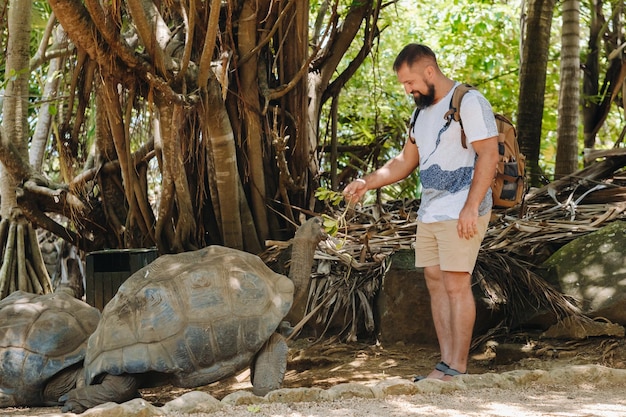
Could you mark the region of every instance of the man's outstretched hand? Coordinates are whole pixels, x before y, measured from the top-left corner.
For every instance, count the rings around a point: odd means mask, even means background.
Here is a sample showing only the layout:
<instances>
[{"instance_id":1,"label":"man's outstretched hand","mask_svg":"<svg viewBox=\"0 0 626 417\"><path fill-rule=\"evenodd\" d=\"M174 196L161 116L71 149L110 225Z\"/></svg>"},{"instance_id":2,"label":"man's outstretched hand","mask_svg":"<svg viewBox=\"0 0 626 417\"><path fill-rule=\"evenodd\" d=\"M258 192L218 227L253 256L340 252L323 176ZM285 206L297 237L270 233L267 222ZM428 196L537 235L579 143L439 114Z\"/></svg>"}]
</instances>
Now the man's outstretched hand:
<instances>
[{"instance_id":1,"label":"man's outstretched hand","mask_svg":"<svg viewBox=\"0 0 626 417\"><path fill-rule=\"evenodd\" d=\"M362 178L358 178L347 185L343 191L343 195L346 201L350 204L354 204L358 203L369 189L367 186L367 182Z\"/></svg>"}]
</instances>

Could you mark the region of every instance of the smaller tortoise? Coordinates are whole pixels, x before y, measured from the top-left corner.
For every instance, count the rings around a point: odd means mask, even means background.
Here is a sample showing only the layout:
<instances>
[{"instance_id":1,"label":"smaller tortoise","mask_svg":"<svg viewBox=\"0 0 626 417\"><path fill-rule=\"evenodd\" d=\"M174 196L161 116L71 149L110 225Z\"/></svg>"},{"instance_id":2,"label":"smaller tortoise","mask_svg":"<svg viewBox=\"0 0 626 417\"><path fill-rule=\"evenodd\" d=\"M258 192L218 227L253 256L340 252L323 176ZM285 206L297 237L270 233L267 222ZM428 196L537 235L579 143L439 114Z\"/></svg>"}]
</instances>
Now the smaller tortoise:
<instances>
[{"instance_id":1,"label":"smaller tortoise","mask_svg":"<svg viewBox=\"0 0 626 417\"><path fill-rule=\"evenodd\" d=\"M292 261L299 265L291 269L303 276L289 278L273 271L256 255L221 246L210 246L196 251L162 256L135 273L122 284L113 298L105 307L98 327L89 340L85 363L85 386L76 388L62 398L65 403L62 411L80 412L105 402L123 402L139 396L138 388L168 384L189 388L207 385L250 367L254 394L262 395L281 386L286 369L288 348L285 339L276 331L294 302L294 287L305 287L297 291L307 291L303 281L309 283L314 252L324 235L321 218L312 218L298 229L292 248Z\"/></svg>"},{"instance_id":2,"label":"smaller tortoise","mask_svg":"<svg viewBox=\"0 0 626 417\"><path fill-rule=\"evenodd\" d=\"M64 288L47 295L37 295L21 291L16 291L0 301L0 403L0 407L21 406L49 406L60 405L58 398L74 387L79 376L87 345L87 339L96 328L100 315L97 309L73 297Z\"/></svg>"}]
</instances>

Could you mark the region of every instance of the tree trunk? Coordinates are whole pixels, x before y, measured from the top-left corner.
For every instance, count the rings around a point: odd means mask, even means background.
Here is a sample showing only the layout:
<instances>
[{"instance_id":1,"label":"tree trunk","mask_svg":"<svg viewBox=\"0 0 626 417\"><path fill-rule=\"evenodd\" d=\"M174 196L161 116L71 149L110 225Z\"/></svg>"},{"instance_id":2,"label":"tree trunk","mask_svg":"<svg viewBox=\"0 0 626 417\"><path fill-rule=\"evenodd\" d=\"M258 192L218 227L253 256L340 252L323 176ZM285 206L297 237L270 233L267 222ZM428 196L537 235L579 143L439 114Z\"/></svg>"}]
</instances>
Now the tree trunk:
<instances>
[{"instance_id":1,"label":"tree trunk","mask_svg":"<svg viewBox=\"0 0 626 417\"><path fill-rule=\"evenodd\" d=\"M589 5L590 11L589 36L583 75L583 105L582 110L583 124L584 146L585 150L593 149L595 145L595 133L592 133L596 125L596 116L599 105L598 97L599 91L599 60L601 44L601 32L603 25L602 0L591 0Z\"/></svg>"},{"instance_id":2,"label":"tree trunk","mask_svg":"<svg viewBox=\"0 0 626 417\"><path fill-rule=\"evenodd\" d=\"M312 71L309 75L309 90L308 119L312 121L319 121L322 107L327 100L337 98L342 88L354 74L371 50L374 41L378 34L376 29L378 16L382 6L380 2L353 2L340 31L326 47L317 54L323 58L317 63L320 67L320 72ZM344 54L352 44L359 31L363 20L369 20L364 31L364 39L360 51L345 70L331 82L332 77L334 76ZM318 127L316 123L309 123L307 132L311 146L316 145L318 140Z\"/></svg>"},{"instance_id":3,"label":"tree trunk","mask_svg":"<svg viewBox=\"0 0 626 417\"><path fill-rule=\"evenodd\" d=\"M595 146L597 133L601 129L615 99L621 91L626 74L626 63L623 58L623 40L621 19L623 15L623 2L613 3L613 24L609 25L603 11L603 4L601 0L591 1L590 11L591 15L589 41L583 81L583 113L584 150L587 155ZM603 50L607 51L609 63L600 88L600 66L601 58L599 53Z\"/></svg>"},{"instance_id":4,"label":"tree trunk","mask_svg":"<svg viewBox=\"0 0 626 417\"><path fill-rule=\"evenodd\" d=\"M0 299L15 291L20 290L41 294L53 291L51 283L43 262L36 235L30 224L24 217L17 201L17 190L18 180L2 163L0 175L0 241L2 266L0 268ZM7 44L6 71L5 79L7 83L3 105L3 116L1 146L12 148L20 160L27 160L27 142L29 135L27 120L28 116L29 78L31 12L32 2L24 0L12 0L9 6L8 23L9 35Z\"/></svg>"},{"instance_id":5,"label":"tree trunk","mask_svg":"<svg viewBox=\"0 0 626 417\"><path fill-rule=\"evenodd\" d=\"M294 9L291 19L281 25L279 31L278 42L285 45L284 50L279 56L281 71L278 76L282 85L294 83L294 87L280 99L281 114L279 119L283 121L277 128L279 134L288 137L288 145L290 150L289 171L293 173L300 173L299 178L290 178L295 186L290 189L291 193L290 200L285 202L304 208L313 209L313 203L306 198L312 196L311 188L315 188L312 180L319 171L319 162L316 154L318 138L306 135L309 120L307 111L308 97L308 81L306 76L302 76L302 68L308 69L308 33L309 7L308 2L297 1L292 4ZM291 220L297 220L295 216L288 210ZM284 123L289 119L291 123Z\"/></svg>"},{"instance_id":6,"label":"tree trunk","mask_svg":"<svg viewBox=\"0 0 626 417\"><path fill-rule=\"evenodd\" d=\"M572 173L578 169L578 118L580 97L580 60L579 56L580 26L580 5L579 0L566 0L562 4L563 25L561 39L561 79L560 84L557 141L557 148L555 172L555 179Z\"/></svg>"},{"instance_id":7,"label":"tree trunk","mask_svg":"<svg viewBox=\"0 0 626 417\"><path fill-rule=\"evenodd\" d=\"M184 130L184 120L181 106L159 98L157 102L159 126L161 134L162 150L162 170L163 182L167 185L170 192L163 195L159 209L159 213L157 229L174 228L173 240L165 242L160 240L159 248L162 253L179 252L197 249L196 237L195 233L197 228L188 180L186 173L184 161L189 153L189 147L182 144L190 139L185 139Z\"/></svg>"},{"instance_id":8,"label":"tree trunk","mask_svg":"<svg viewBox=\"0 0 626 417\"><path fill-rule=\"evenodd\" d=\"M244 194L237 168L236 157L236 145L234 139L234 134L223 102L221 93L215 77L209 77L206 98L205 115L206 125L206 137L210 138L207 148L207 157L209 172L208 179L210 187L214 210L219 220L219 227L223 244L227 246L253 252L261 248L253 223L249 222L251 216ZM249 239L244 238L248 235L243 233L242 227L249 232ZM242 206L246 206L242 212ZM243 219L248 219L245 223Z\"/></svg>"},{"instance_id":9,"label":"tree trunk","mask_svg":"<svg viewBox=\"0 0 626 417\"><path fill-rule=\"evenodd\" d=\"M252 209L256 222L258 234L261 239L266 240L269 236L266 205L268 201L267 197L263 161L263 155L268 153L263 144L264 137L260 119L261 109L259 94L258 67L258 54L252 52L257 46L257 24L258 20L257 9L260 5L257 0L245 0L242 7L238 34L238 52L241 57L250 56L245 61L240 63L240 79L242 100L243 138L246 145L249 175L246 179L250 182L250 190Z\"/></svg>"},{"instance_id":10,"label":"tree trunk","mask_svg":"<svg viewBox=\"0 0 626 417\"><path fill-rule=\"evenodd\" d=\"M62 70L64 58L60 57L50 59L48 67L47 76L42 96L42 104L37 114L37 122L30 147L29 158L30 163L36 171L40 172L45 154L45 150L49 140L52 126L53 115L51 109L57 96L61 78L57 73ZM53 45L61 45L67 43L67 37L61 26L57 26L57 29L52 31L52 37ZM45 55L45 48L43 52Z\"/></svg>"},{"instance_id":11,"label":"tree trunk","mask_svg":"<svg viewBox=\"0 0 626 417\"><path fill-rule=\"evenodd\" d=\"M538 164L539 160L546 79L546 73L548 58L548 50L550 43L550 32L555 0L528 0L527 24L522 48L522 60L520 70L520 89L517 125L521 152L526 156L531 184L538 184L542 175Z\"/></svg>"},{"instance_id":12,"label":"tree trunk","mask_svg":"<svg viewBox=\"0 0 626 417\"><path fill-rule=\"evenodd\" d=\"M101 193L101 203L107 223L107 232L103 234L109 248L120 248L124 247L125 220L128 213L128 208L125 202L123 182L120 169L113 169L106 173L99 169L96 180ZM117 154L107 116L107 109L101 77L97 77L95 88L96 112L95 141L95 165L99 167L118 160Z\"/></svg>"},{"instance_id":13,"label":"tree trunk","mask_svg":"<svg viewBox=\"0 0 626 417\"><path fill-rule=\"evenodd\" d=\"M2 116L3 141L9 142L21 156L26 155L26 145L28 137L28 126L27 122L28 106L29 47L30 43L31 2L27 0L13 0L9 2L8 19L8 36L5 74L4 78L7 82L4 97ZM0 175L0 218L15 221L20 215L14 211L18 209L16 190L18 182L3 164ZM9 143L2 143L3 147Z\"/></svg>"}]
</instances>

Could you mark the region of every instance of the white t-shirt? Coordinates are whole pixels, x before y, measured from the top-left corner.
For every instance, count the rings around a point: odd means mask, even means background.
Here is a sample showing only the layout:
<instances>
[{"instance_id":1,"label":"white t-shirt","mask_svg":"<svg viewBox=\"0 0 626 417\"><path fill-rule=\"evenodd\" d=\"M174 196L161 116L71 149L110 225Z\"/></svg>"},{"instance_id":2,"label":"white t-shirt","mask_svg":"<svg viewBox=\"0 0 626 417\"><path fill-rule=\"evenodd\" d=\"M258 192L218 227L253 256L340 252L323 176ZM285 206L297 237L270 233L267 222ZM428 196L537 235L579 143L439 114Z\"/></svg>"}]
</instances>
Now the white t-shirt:
<instances>
[{"instance_id":1,"label":"white t-shirt","mask_svg":"<svg viewBox=\"0 0 626 417\"><path fill-rule=\"evenodd\" d=\"M467 149L462 147L460 123L454 121L446 128L445 114L449 109L454 87L445 97L435 104L421 110L411 133L419 149L420 161L420 180L422 187L422 194L418 217L422 222L427 223L458 219L460 212L466 201L474 172L474 165L477 155L470 143L499 135L491 106L481 93L472 89L463 97L460 113L467 140ZM490 188L479 207L479 215L486 215L493 205Z\"/></svg>"}]
</instances>

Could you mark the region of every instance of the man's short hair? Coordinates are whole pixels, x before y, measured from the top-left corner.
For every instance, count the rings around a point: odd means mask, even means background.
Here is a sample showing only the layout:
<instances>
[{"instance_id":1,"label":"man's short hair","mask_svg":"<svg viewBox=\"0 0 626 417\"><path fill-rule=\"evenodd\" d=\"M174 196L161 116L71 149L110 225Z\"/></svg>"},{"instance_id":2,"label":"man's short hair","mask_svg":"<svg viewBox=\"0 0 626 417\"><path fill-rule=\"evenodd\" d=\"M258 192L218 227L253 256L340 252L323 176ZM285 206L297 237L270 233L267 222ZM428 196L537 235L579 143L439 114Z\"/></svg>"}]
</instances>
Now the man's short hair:
<instances>
[{"instance_id":1,"label":"man's short hair","mask_svg":"<svg viewBox=\"0 0 626 417\"><path fill-rule=\"evenodd\" d=\"M393 65L393 69L396 73L402 65L406 64L410 66L423 59L426 58L432 59L436 66L437 62L435 54L429 47L421 44L412 43L405 46L400 52L397 56Z\"/></svg>"}]
</instances>

